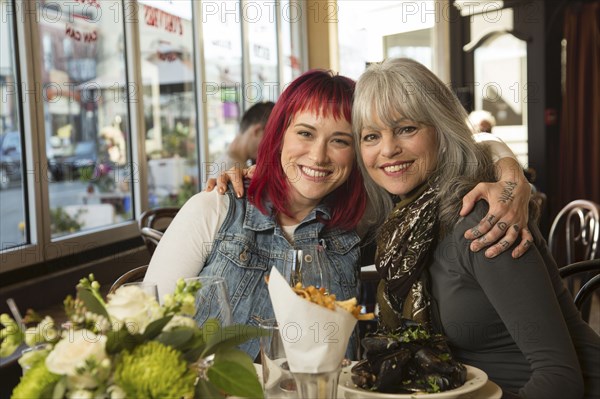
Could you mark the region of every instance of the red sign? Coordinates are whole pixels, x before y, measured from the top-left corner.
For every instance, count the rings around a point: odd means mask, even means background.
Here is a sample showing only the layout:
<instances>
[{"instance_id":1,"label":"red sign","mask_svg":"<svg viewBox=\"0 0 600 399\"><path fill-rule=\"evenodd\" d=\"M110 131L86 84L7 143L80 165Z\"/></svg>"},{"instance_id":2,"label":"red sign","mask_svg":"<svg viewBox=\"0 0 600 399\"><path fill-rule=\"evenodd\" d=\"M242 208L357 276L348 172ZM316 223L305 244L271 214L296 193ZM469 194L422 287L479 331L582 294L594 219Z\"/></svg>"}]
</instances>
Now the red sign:
<instances>
[{"instance_id":1,"label":"red sign","mask_svg":"<svg viewBox=\"0 0 600 399\"><path fill-rule=\"evenodd\" d=\"M146 5L144 5L145 9L145 22L148 26L152 26L161 29L163 29L168 32L183 35L183 25L180 17L167 13L159 9Z\"/></svg>"}]
</instances>

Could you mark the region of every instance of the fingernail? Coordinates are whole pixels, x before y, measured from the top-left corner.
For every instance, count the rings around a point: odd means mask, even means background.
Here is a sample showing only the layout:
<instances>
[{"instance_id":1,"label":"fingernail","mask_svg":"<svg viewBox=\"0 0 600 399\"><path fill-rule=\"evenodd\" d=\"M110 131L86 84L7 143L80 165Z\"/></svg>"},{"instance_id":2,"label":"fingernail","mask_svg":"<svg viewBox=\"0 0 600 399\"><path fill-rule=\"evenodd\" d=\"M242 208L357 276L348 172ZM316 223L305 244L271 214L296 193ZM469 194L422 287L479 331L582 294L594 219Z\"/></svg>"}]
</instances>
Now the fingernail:
<instances>
[{"instance_id":1,"label":"fingernail","mask_svg":"<svg viewBox=\"0 0 600 399\"><path fill-rule=\"evenodd\" d=\"M471 245L471 251L476 252L478 252L481 248L477 245Z\"/></svg>"},{"instance_id":2,"label":"fingernail","mask_svg":"<svg viewBox=\"0 0 600 399\"><path fill-rule=\"evenodd\" d=\"M224 189L223 188L219 188L218 190L220 193L224 193Z\"/></svg>"},{"instance_id":3,"label":"fingernail","mask_svg":"<svg viewBox=\"0 0 600 399\"><path fill-rule=\"evenodd\" d=\"M236 193L237 198L241 198L242 196L242 195L239 191L237 192Z\"/></svg>"},{"instance_id":4,"label":"fingernail","mask_svg":"<svg viewBox=\"0 0 600 399\"><path fill-rule=\"evenodd\" d=\"M485 256L489 258L494 258L497 254L495 252L491 251L486 251Z\"/></svg>"}]
</instances>

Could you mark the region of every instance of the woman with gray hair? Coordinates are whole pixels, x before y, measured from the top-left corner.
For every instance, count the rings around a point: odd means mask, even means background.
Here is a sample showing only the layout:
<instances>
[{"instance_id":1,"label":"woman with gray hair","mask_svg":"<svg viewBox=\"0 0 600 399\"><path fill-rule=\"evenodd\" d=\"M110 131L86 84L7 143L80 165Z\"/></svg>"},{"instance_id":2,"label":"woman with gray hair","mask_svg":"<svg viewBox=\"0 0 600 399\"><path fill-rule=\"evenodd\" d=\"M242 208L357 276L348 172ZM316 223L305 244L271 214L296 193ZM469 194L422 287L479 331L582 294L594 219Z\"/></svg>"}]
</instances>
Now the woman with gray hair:
<instances>
[{"instance_id":1,"label":"woman with gray hair","mask_svg":"<svg viewBox=\"0 0 600 399\"><path fill-rule=\"evenodd\" d=\"M371 202L375 204L374 222L378 225L376 267L382 279L378 289L378 300L382 325L391 331L403 324L403 319L412 319L446 335L456 359L484 370L492 380L501 386L506 395L514 394L521 397L552 398L598 397L600 386L600 337L582 320L560 278L556 264L534 222L528 224L534 238L533 246L522 257L515 259L507 252L500 253L490 264L483 254L466 250L471 244L463 233L467 227L488 216L488 203L479 200L472 212L463 218L459 217L463 196L478 183L494 181L494 167L489 153L475 142L466 121L467 115L456 96L427 67L408 59L392 59L369 67L356 84L352 121L360 166ZM498 222L499 229L519 231L523 227ZM509 247L508 242L502 241L500 246Z\"/></svg>"}]
</instances>

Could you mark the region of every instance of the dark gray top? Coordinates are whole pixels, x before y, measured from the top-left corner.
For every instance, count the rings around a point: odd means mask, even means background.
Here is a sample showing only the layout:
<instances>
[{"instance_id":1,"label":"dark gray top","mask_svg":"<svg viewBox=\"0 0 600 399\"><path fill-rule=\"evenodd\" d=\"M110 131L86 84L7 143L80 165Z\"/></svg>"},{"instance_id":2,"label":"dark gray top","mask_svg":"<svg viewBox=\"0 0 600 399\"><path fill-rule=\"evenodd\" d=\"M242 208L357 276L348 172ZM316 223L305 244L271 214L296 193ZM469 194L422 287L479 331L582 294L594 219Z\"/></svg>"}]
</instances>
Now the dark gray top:
<instances>
[{"instance_id":1,"label":"dark gray top","mask_svg":"<svg viewBox=\"0 0 600 399\"><path fill-rule=\"evenodd\" d=\"M473 212L457 224L455 229L438 244L430 267L434 317L447 335L455 356L462 362L482 369L505 391L516 393L525 398L579 398L584 394L582 371L585 381L585 397L600 398L600 337L583 321L561 279L556 265L537 227L530 226L536 244L521 258L513 260L510 249L493 259L484 258L484 250L474 254L468 247L471 242L462 237L465 231L479 222L487 212L487 203L480 201Z\"/></svg>"}]
</instances>

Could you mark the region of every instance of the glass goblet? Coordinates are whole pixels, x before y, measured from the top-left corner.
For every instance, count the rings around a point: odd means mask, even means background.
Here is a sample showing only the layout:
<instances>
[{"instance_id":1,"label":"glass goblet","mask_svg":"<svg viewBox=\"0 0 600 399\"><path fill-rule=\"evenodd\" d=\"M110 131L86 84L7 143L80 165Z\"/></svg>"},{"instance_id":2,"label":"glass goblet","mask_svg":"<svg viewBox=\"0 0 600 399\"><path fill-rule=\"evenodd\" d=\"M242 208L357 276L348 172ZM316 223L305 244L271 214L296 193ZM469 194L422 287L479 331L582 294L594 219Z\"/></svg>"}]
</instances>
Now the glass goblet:
<instances>
[{"instance_id":1,"label":"glass goblet","mask_svg":"<svg viewBox=\"0 0 600 399\"><path fill-rule=\"evenodd\" d=\"M286 253L285 275L292 286L301 283L304 287L313 286L317 288L323 287L327 292L330 286L330 278L327 258L324 249L321 245L317 245L308 249L296 250L291 250Z\"/></svg>"},{"instance_id":2,"label":"glass goblet","mask_svg":"<svg viewBox=\"0 0 600 399\"><path fill-rule=\"evenodd\" d=\"M201 327L208 319L217 319L222 327L232 325L232 314L227 285L224 278L216 276L200 276L185 279L186 282L195 281L199 281L202 287L196 292L195 301L196 313L193 317Z\"/></svg>"}]
</instances>

